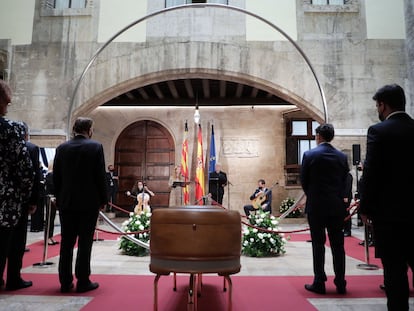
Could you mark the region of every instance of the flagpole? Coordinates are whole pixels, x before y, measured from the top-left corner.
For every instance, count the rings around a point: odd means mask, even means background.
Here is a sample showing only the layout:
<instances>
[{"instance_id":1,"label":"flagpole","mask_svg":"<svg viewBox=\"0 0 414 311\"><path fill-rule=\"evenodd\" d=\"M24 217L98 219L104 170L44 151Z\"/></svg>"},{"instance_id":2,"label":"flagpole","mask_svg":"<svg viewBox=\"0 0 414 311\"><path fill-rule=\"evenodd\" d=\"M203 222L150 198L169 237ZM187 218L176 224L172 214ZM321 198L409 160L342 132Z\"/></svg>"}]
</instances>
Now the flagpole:
<instances>
[{"instance_id":1,"label":"flagpole","mask_svg":"<svg viewBox=\"0 0 414 311\"><path fill-rule=\"evenodd\" d=\"M197 158L196 179L196 199L197 203L200 198L204 197L205 191L205 186L204 165L203 149L202 142L202 131L201 126L202 125L198 124L197 149Z\"/></svg>"},{"instance_id":2,"label":"flagpole","mask_svg":"<svg viewBox=\"0 0 414 311\"><path fill-rule=\"evenodd\" d=\"M184 178L184 187L182 187L181 192L181 197L182 197L184 193L184 205L188 205L189 203L189 189L188 184L187 184L189 180L188 165L188 126L187 121L186 119L185 124L184 137L182 146L181 157L181 174Z\"/></svg>"}]
</instances>

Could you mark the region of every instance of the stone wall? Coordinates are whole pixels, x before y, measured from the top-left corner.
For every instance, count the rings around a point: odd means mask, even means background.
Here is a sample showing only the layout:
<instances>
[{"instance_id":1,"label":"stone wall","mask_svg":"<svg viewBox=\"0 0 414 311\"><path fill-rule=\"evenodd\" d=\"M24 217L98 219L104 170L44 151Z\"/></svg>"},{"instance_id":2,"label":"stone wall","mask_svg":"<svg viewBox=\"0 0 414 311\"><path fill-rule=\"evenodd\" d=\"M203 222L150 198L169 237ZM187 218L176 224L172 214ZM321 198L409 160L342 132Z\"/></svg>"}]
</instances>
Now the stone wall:
<instances>
[{"instance_id":1,"label":"stone wall","mask_svg":"<svg viewBox=\"0 0 414 311\"><path fill-rule=\"evenodd\" d=\"M248 204L250 195L257 186L257 181L260 177L265 179L269 187L276 182L280 184L273 189L274 197L273 204L275 213L281 201L291 193L284 186L285 140L285 126L282 113L287 107L248 107L235 109L228 107L211 108L205 107L200 108L203 136L204 158L208 160L206 152L210 142L209 140L212 122L214 126L217 158L231 183L226 189L223 203L227 206L230 198L230 208L242 211L243 205ZM117 138L122 131L130 124L140 120L151 120L162 124L172 135L175 142L175 164L179 165L181 161L181 146L183 141L184 123L188 119L189 127L189 168L192 181L195 175L196 141L196 127L193 121L194 109L182 108L175 108L174 111L147 108L144 113L138 108L121 108L115 110L111 107L101 107L95 110L89 115L96 121L95 126L94 138L103 143L107 164L114 162L114 150ZM297 196L297 189L291 189L292 195ZM192 201L194 197L194 188L191 192Z\"/></svg>"},{"instance_id":2,"label":"stone wall","mask_svg":"<svg viewBox=\"0 0 414 311\"><path fill-rule=\"evenodd\" d=\"M100 106L110 99L137 87L162 80L180 78L216 78L249 84L273 93L293 104L318 121L323 121L324 107L312 70L289 41L265 42L245 41L242 29L227 29L221 34L222 27L215 27L210 35L203 30L185 32L185 38L179 36L179 28L174 28L178 35L161 36L163 30L167 30L178 13L174 13L168 21L157 19L147 24L154 26L147 33L148 41L143 43L112 43L101 53L83 79L76 94L74 90L86 66L102 44L97 42L99 11L99 1L88 1L88 8L77 15L73 12L51 13L41 7L42 1L36 0L32 45L10 46L10 42L0 41L1 55L6 55L10 72L9 80L14 92L13 104L9 111L9 118L27 121L31 130L40 133L32 138L44 147L59 143L65 135L69 135L72 120L77 116L88 115L95 119L95 138L104 143L107 162L113 162L115 141L126 126L139 120L154 120L167 128L175 139L177 164L181 148L184 119L192 120L193 110L180 108L129 111L120 108L115 114ZM407 40L366 40L363 1L348 1L349 9L344 11L320 12L303 0L297 0L298 45L306 55L319 79L326 97L329 119L341 133L333 143L350 155L352 144L361 144L361 151L365 150L365 129L377 120L372 94L385 83L398 83L407 87L409 111L413 112L413 60L412 49L413 0L406 0ZM240 108L221 107L212 109L201 107L204 135L214 119L219 157L233 185L228 187L224 200L236 209L241 209L254 189L258 178L265 178L269 186L275 181L282 182L274 190L275 197L272 208L276 211L280 201L290 195L294 197L301 191L297 188L291 189L284 187L285 139L283 117L283 108L248 107ZM237 25L232 14L216 13L212 10L208 13L220 23L225 23L227 15L232 26ZM148 5L151 12L164 1L158 0ZM40 134L46 130L57 131L56 137ZM201 11L193 11L193 17L199 15ZM243 146L250 150L244 153Z\"/></svg>"}]
</instances>

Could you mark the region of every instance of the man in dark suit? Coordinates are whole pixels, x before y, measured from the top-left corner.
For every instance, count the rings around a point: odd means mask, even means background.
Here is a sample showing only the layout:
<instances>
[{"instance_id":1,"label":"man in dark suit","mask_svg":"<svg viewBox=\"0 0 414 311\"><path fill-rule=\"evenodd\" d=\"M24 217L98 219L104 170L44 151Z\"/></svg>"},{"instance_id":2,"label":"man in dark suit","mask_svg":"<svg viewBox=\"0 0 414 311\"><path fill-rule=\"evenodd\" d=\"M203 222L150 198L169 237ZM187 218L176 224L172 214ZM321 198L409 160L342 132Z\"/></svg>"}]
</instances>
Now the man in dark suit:
<instances>
[{"instance_id":1,"label":"man in dark suit","mask_svg":"<svg viewBox=\"0 0 414 311\"><path fill-rule=\"evenodd\" d=\"M109 202L113 204L116 204L116 198L118 190L118 182L119 178L117 173L115 172L114 167L113 165L108 165L108 172L106 172L107 182L108 195L107 202ZM107 211L110 212L112 211L112 206L108 204Z\"/></svg>"},{"instance_id":2,"label":"man in dark suit","mask_svg":"<svg viewBox=\"0 0 414 311\"><path fill-rule=\"evenodd\" d=\"M38 168L39 164L39 147L29 141L29 129L26 123L22 122L21 126L34 170L35 174L30 200L22 205L22 214L14 230L11 242L12 246L7 257L8 258L7 273L6 290L16 290L32 286L32 281L26 281L21 278L21 270L26 246L27 236L28 216L36 211L38 201L40 195L39 191L40 185L40 172Z\"/></svg>"},{"instance_id":3,"label":"man in dark suit","mask_svg":"<svg viewBox=\"0 0 414 311\"><path fill-rule=\"evenodd\" d=\"M210 193L213 200L221 205L223 201L224 192L224 188L227 184L227 176L225 172L221 171L221 166L218 162L215 166L215 171L214 171L209 174L209 193Z\"/></svg>"},{"instance_id":4,"label":"man in dark suit","mask_svg":"<svg viewBox=\"0 0 414 311\"><path fill-rule=\"evenodd\" d=\"M73 127L73 139L62 144L57 148L54 162L53 175L57 207L59 211L61 226L61 241L59 265L59 278L61 286L61 292L68 292L74 287L72 270L73 250L77 239L78 246L75 270L77 281L76 292L86 292L98 288L99 284L91 281L89 277L91 273L90 263L94 232L99 212L107 202L107 193L104 154L102 144L91 139L93 131L93 119L80 117L76 120Z\"/></svg>"},{"instance_id":5,"label":"man in dark suit","mask_svg":"<svg viewBox=\"0 0 414 311\"><path fill-rule=\"evenodd\" d=\"M300 177L302 186L306 196L306 200L305 213L307 214L312 242L313 262L314 279L312 284L305 284L305 289L320 294L326 294L325 284L327 277L324 269L325 255L326 230L328 233L333 259L335 277L334 281L338 294L346 294L344 237L343 232L345 213L343 195L349 170L349 166L346 155L335 148L330 143L334 137L334 127L330 124L322 124L316 128L316 139L317 147L305 152L303 156Z\"/></svg>"},{"instance_id":6,"label":"man in dark suit","mask_svg":"<svg viewBox=\"0 0 414 311\"><path fill-rule=\"evenodd\" d=\"M364 180L361 191L360 211L362 220L366 223L368 219L372 221L375 239L376 255L381 258L384 271L384 282L387 298L388 310L409 310L409 301L408 264L414 262L414 210L411 195L414 188L414 163L411 150L414 142L414 121L405 111L406 101L404 91L398 84L386 85L379 89L373 97L375 101L380 122L369 127L367 137L367 143L366 156L363 169Z\"/></svg>"}]
</instances>

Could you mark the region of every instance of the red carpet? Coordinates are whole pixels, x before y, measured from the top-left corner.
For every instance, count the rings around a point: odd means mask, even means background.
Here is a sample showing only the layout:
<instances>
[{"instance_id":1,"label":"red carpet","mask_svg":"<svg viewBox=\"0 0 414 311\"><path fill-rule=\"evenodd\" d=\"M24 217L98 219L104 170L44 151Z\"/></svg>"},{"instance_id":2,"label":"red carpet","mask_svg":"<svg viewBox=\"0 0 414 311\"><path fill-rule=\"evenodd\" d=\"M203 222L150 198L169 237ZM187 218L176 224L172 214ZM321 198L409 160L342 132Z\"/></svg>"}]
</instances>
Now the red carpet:
<instances>
[{"instance_id":1,"label":"red carpet","mask_svg":"<svg viewBox=\"0 0 414 311\"><path fill-rule=\"evenodd\" d=\"M232 278L233 282L233 310L238 311L265 310L316 310L307 300L307 298L333 298L344 297L336 294L334 285L330 282L327 283L327 295L323 296L314 294L306 291L303 286L312 277L252 277L234 275ZM93 279L101 284L101 287L94 291L82 295L94 298L81 311L111 310L120 310L124 311L135 310L152 310L153 292L153 276L96 275L95 275ZM159 310L167 311L180 310L186 310L188 275L179 275L177 281L177 292L172 291L173 281L172 276L162 277L159 282ZM222 292L223 277L204 275L202 294L198 301L199 311L226 310L227 302L227 292ZM384 293L377 287L382 281L382 276L347 276L349 292L345 297L351 298L384 297ZM31 280L37 285L15 293L25 295L62 295L59 291L57 275L43 274L26 274L27 278Z\"/></svg>"},{"instance_id":2,"label":"red carpet","mask_svg":"<svg viewBox=\"0 0 414 311\"><path fill-rule=\"evenodd\" d=\"M345 245L346 255L348 256L365 262L365 247L358 244L362 241L352 236L345 238ZM290 242L306 241L310 241L310 236L309 232L304 234L296 234L290 235ZM382 268L382 265L380 259L376 258L374 253L375 249L374 247L369 247L369 263L376 265ZM327 244L329 247L329 240L327 237ZM330 250L329 253L330 255Z\"/></svg>"},{"instance_id":3,"label":"red carpet","mask_svg":"<svg viewBox=\"0 0 414 311\"><path fill-rule=\"evenodd\" d=\"M31 266L34 263L41 262L43 261L44 241L40 241L35 243L28 245L30 251L25 253L23 260L23 267ZM55 257L59 255L60 248L60 244L55 244L57 245L52 245L48 246L47 253L47 258ZM104 232L98 232L98 235L95 234L95 238L107 240L115 240L120 236L117 234L112 234ZM53 238L60 243L61 236L56 234Z\"/></svg>"},{"instance_id":4,"label":"red carpet","mask_svg":"<svg viewBox=\"0 0 414 311\"><path fill-rule=\"evenodd\" d=\"M252 310L316 310L307 299L312 298L365 298L384 297L384 293L377 286L382 283L382 276L378 275L368 276L347 276L348 286L348 294L344 296L337 295L331 277L327 283L327 295L323 296L311 293L304 289L304 284L312 281L312 276L241 276L235 275L232 277L233 283L233 310L237 311ZM94 291L83 294L74 293L66 295L94 297L81 311L109 310L121 311L136 310L152 310L153 296L153 284L154 276L106 275L99 275L93 274L93 280L99 282L101 287ZM186 310L187 297L188 275L178 275L177 292L172 291L173 281L172 276L162 277L159 282L159 310L167 311ZM198 301L199 310L226 310L227 302L227 293L222 290L223 278L213 275L204 275L202 294ZM60 295L58 278L57 274L26 274L22 277L32 280L36 286L12 293L16 295L40 295L55 296ZM364 261L365 255L365 248L357 244L360 240L349 236L345 241L347 255ZM24 265L28 266L42 260L43 248L43 241L28 245L31 251L25 254ZM290 242L310 240L309 234L291 234ZM59 245L48 246L48 257L58 256L59 251ZM99 237L109 241L115 239L119 236L106 233L99 233ZM371 263L380 264L378 260L374 258L374 249L369 247ZM60 236L56 236L56 240L60 241Z\"/></svg>"}]
</instances>

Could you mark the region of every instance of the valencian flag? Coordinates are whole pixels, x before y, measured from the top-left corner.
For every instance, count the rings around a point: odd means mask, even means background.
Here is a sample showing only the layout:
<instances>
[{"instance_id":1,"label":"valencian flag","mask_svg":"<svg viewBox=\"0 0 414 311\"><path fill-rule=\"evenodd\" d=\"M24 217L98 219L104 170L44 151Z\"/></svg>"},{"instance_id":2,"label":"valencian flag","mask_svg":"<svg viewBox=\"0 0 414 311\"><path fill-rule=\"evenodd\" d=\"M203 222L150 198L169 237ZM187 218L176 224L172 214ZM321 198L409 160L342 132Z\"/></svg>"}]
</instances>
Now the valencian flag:
<instances>
[{"instance_id":1,"label":"valencian flag","mask_svg":"<svg viewBox=\"0 0 414 311\"><path fill-rule=\"evenodd\" d=\"M196 176L195 180L196 186L196 194L195 198L199 205L203 205L203 199L202 199L205 193L204 167L203 166L204 161L203 160L203 154L202 137L202 133L201 126L199 123L198 134L197 155L197 161Z\"/></svg>"},{"instance_id":2,"label":"valencian flag","mask_svg":"<svg viewBox=\"0 0 414 311\"><path fill-rule=\"evenodd\" d=\"M185 124L184 138L182 146L181 159L181 174L184 178L184 182L186 183L189 181L188 162L188 130L187 121ZM187 184L182 188L183 194L183 201L184 205L188 205L190 201L189 198L189 187Z\"/></svg>"},{"instance_id":3,"label":"valencian flag","mask_svg":"<svg viewBox=\"0 0 414 311\"><path fill-rule=\"evenodd\" d=\"M213 172L215 171L216 159L215 143L214 132L214 128L212 124L211 129L211 137L210 148L209 167L209 173Z\"/></svg>"}]
</instances>

